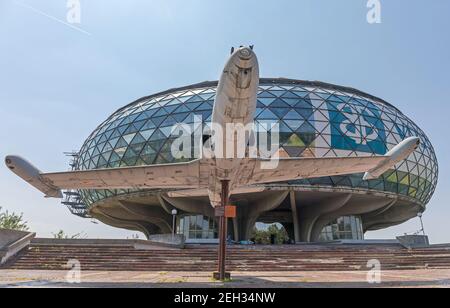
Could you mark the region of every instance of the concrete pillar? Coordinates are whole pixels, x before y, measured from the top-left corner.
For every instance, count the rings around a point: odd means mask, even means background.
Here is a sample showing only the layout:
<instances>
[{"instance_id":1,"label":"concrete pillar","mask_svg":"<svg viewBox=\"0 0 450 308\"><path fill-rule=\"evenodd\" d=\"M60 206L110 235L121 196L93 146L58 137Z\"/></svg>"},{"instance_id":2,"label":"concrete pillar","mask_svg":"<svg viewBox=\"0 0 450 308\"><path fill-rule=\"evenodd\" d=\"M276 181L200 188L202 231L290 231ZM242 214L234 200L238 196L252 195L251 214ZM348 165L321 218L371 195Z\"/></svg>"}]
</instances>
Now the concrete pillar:
<instances>
[{"instance_id":1,"label":"concrete pillar","mask_svg":"<svg viewBox=\"0 0 450 308\"><path fill-rule=\"evenodd\" d=\"M291 190L290 193L290 201L292 213L293 223L293 233L294 237L293 238L297 244L298 243L301 242L300 230L299 219L295 195L295 191Z\"/></svg>"},{"instance_id":2,"label":"concrete pillar","mask_svg":"<svg viewBox=\"0 0 450 308\"><path fill-rule=\"evenodd\" d=\"M246 204L240 203L238 206L238 212L237 227L239 236L239 240L247 240L250 238L252 230L256 224L257 220L262 213L267 212L273 210L279 206L286 198L290 191L275 191L268 196L253 202Z\"/></svg>"},{"instance_id":3,"label":"concrete pillar","mask_svg":"<svg viewBox=\"0 0 450 308\"><path fill-rule=\"evenodd\" d=\"M360 199L355 198L350 201L350 200L346 203L338 210L331 212L328 214L320 216L315 223L311 233L311 241L315 242L319 240L320 234L324 227L328 224L340 217L344 216L353 215L359 215L363 214L368 211L375 211L380 209L384 207L389 204L391 200L386 201L386 199L375 199L367 201ZM361 202L365 202L362 207Z\"/></svg>"},{"instance_id":4,"label":"concrete pillar","mask_svg":"<svg viewBox=\"0 0 450 308\"><path fill-rule=\"evenodd\" d=\"M326 199L317 204L302 207L301 217L299 217L300 227L301 241L307 242L311 242L312 240L311 236L313 231L313 227L321 215L325 215L331 212L337 211L345 205L350 199L352 195L350 194L340 194Z\"/></svg>"},{"instance_id":5,"label":"concrete pillar","mask_svg":"<svg viewBox=\"0 0 450 308\"><path fill-rule=\"evenodd\" d=\"M233 231L234 239L235 241L239 241L240 239L238 219L237 217L236 217L232 219L233 227Z\"/></svg>"}]
</instances>

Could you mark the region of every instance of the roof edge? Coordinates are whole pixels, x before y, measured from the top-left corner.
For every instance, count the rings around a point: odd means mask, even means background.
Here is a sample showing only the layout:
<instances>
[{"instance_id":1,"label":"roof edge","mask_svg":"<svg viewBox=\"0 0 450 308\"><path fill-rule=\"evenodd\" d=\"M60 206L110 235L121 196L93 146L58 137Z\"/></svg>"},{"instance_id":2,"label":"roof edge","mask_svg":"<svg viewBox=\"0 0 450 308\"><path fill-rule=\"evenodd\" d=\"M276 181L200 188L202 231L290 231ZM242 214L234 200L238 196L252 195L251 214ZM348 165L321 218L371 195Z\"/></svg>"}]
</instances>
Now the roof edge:
<instances>
[{"instance_id":1,"label":"roof edge","mask_svg":"<svg viewBox=\"0 0 450 308\"><path fill-rule=\"evenodd\" d=\"M319 87L327 89L336 90L358 95L374 100L376 100L386 105L395 109L401 113L399 109L394 106L386 101L380 98L359 90L351 87L337 85L320 81L312 81L295 79L285 78L260 78L260 84L274 84L297 85L315 87ZM133 105L141 101L168 94L175 92L199 88L214 87L218 85L218 81L205 81L185 86L172 88L167 90L162 91L146 96L140 98L120 108L113 113L114 114L132 106Z\"/></svg>"}]
</instances>

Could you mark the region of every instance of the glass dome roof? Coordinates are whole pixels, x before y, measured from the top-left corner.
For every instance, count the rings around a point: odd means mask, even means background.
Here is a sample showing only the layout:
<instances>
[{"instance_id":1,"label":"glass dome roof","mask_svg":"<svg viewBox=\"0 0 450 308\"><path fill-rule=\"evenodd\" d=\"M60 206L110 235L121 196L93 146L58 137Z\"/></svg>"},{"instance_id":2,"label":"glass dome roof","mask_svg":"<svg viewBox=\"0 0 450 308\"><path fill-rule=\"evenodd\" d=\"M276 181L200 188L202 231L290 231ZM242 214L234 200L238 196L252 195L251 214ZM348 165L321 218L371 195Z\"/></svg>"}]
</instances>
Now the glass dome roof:
<instances>
[{"instance_id":1,"label":"glass dome roof","mask_svg":"<svg viewBox=\"0 0 450 308\"><path fill-rule=\"evenodd\" d=\"M276 120L280 126L280 142L282 154L287 157L333 157L370 155L375 154L382 155L405 138L412 136L419 136L422 142L420 148L405 161L386 173L379 180L363 181L362 174L321 178L289 182L283 185L299 185L305 188L312 187L337 187L349 189L372 190L398 194L423 205L428 203L436 187L438 175L438 166L434 150L430 142L422 130L396 108L383 100L356 90L324 83L282 79L261 79L255 120L256 124ZM139 99L114 113L91 134L82 147L75 165L75 169L82 170L167 163L177 162L172 156L170 149L174 138L171 134L172 126L178 123L194 123L194 115L200 116L205 124L210 122L217 82L207 82L199 84L171 90ZM128 190L88 190L80 192L85 203L89 206L102 199L132 192Z\"/></svg>"}]
</instances>

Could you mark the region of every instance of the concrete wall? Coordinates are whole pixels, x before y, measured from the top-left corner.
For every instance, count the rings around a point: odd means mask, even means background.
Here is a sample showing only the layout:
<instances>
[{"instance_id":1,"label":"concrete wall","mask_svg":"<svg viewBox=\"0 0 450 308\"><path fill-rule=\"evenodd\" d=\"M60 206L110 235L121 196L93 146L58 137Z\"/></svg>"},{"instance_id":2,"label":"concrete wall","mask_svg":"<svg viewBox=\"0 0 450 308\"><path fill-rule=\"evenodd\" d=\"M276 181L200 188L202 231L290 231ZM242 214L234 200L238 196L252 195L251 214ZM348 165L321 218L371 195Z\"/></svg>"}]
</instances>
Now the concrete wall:
<instances>
[{"instance_id":1,"label":"concrete wall","mask_svg":"<svg viewBox=\"0 0 450 308\"><path fill-rule=\"evenodd\" d=\"M0 265L6 263L7 261L29 245L31 241L35 236L35 233L26 232L11 230L0 229Z\"/></svg>"}]
</instances>

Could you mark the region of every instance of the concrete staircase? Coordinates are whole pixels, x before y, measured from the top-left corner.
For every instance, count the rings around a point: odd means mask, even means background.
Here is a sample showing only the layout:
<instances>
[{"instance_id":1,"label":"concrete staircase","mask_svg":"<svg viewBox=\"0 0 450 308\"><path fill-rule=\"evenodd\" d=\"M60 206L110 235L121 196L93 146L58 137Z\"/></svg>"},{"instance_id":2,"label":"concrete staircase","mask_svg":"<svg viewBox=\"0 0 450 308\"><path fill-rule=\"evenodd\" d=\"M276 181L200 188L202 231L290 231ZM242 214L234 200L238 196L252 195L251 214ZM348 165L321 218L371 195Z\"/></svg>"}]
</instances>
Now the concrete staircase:
<instances>
[{"instance_id":1,"label":"concrete staircase","mask_svg":"<svg viewBox=\"0 0 450 308\"><path fill-rule=\"evenodd\" d=\"M450 268L450 246L441 246L434 248L407 250L398 245L294 245L292 246L229 246L228 270L233 271L338 271L369 270L366 265L369 260L376 259L380 261L383 270L402 270ZM153 249L140 250L128 245L75 245L65 244L57 245L32 243L29 247L21 252L17 257L6 264L3 268L19 270L67 270L67 262L72 259L79 260L83 271L205 271L211 272L216 269L217 250L215 246L188 246L184 249L157 247Z\"/></svg>"}]
</instances>

